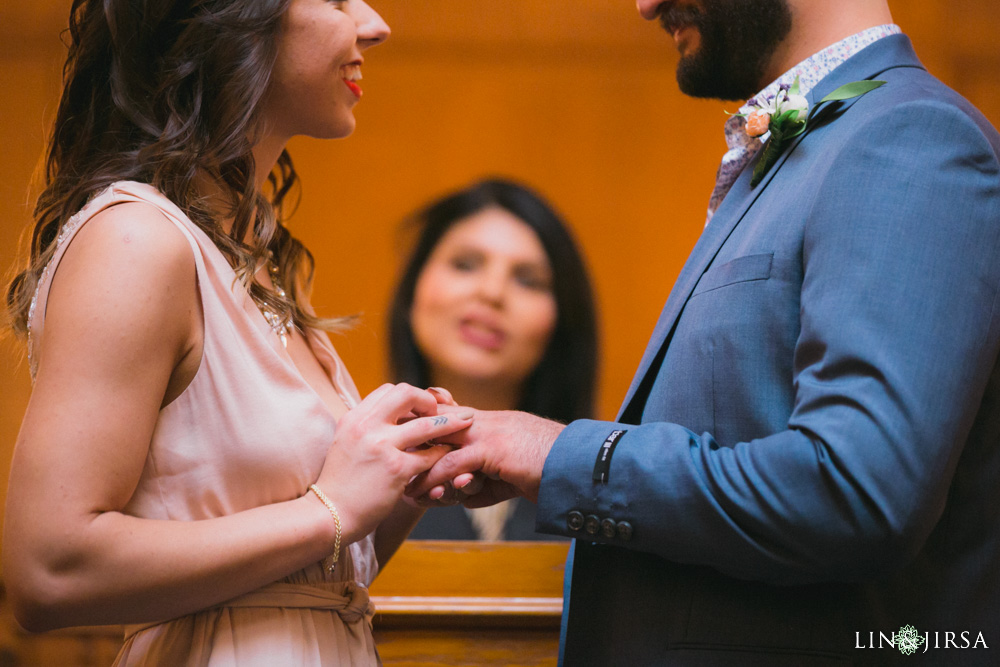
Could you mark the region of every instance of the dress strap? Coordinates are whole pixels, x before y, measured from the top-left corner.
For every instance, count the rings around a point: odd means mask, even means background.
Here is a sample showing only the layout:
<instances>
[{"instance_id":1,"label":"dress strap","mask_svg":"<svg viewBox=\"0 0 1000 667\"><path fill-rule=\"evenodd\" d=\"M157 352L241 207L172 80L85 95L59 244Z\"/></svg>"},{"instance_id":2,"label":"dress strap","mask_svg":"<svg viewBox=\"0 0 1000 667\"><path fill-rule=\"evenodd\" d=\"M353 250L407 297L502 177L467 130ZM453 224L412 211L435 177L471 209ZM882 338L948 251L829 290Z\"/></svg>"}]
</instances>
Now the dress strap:
<instances>
[{"instance_id":1,"label":"dress strap","mask_svg":"<svg viewBox=\"0 0 1000 667\"><path fill-rule=\"evenodd\" d=\"M72 241L85 224L107 208L121 203L138 202L149 204L156 208L177 226L185 236L194 253L199 276L204 269L198 244L190 229L180 221L188 219L176 206L150 185L128 181L114 182L92 196L82 208L65 222L57 237L53 254L40 274L30 303L27 325L29 371L34 382L38 365L38 352L34 343L41 337L50 287L57 268ZM197 229L193 223L188 222L191 228Z\"/></svg>"}]
</instances>

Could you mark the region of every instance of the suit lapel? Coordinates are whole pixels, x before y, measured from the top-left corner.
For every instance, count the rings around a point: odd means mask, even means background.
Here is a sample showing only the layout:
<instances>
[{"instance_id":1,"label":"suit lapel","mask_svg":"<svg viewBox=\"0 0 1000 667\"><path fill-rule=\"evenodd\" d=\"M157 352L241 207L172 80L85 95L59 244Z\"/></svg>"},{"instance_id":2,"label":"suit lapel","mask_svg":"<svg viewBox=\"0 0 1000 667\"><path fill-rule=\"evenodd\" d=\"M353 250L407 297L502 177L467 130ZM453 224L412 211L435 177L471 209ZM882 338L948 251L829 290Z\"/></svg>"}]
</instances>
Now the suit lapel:
<instances>
[{"instance_id":1,"label":"suit lapel","mask_svg":"<svg viewBox=\"0 0 1000 667\"><path fill-rule=\"evenodd\" d=\"M840 102L828 103L816 112L806 131L792 142L757 186L750 188L753 169L762 154L760 150L745 168L724 199L696 244L676 281L657 323L619 413L619 421L639 423L641 412L673 331L681 313L696 285L733 231L798 146L812 130L829 121L834 113L841 116L858 98ZM860 52L823 79L807 96L811 107L839 86L861 79L872 79L888 69L899 67L922 67L908 38L902 34L881 39Z\"/></svg>"}]
</instances>

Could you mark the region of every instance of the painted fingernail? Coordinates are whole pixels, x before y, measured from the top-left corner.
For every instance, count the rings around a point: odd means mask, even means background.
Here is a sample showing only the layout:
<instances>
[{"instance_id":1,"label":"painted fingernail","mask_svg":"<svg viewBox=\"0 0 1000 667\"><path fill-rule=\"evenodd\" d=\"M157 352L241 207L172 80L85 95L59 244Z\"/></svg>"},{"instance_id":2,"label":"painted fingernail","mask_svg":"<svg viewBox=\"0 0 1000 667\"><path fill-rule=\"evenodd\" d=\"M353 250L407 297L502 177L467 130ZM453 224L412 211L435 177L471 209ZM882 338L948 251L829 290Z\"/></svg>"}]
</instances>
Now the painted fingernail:
<instances>
[{"instance_id":1,"label":"painted fingernail","mask_svg":"<svg viewBox=\"0 0 1000 667\"><path fill-rule=\"evenodd\" d=\"M456 417L461 420L470 420L474 418L475 412L472 410L464 410L455 414Z\"/></svg>"}]
</instances>

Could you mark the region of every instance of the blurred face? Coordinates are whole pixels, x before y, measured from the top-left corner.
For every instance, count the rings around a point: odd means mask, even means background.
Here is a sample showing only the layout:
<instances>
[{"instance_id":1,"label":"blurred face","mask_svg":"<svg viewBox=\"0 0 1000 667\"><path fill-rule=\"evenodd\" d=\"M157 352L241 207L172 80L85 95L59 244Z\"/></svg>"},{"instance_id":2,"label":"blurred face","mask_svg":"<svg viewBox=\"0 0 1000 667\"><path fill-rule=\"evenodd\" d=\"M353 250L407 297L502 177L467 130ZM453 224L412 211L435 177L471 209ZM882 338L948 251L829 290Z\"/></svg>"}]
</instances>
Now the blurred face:
<instances>
[{"instance_id":1,"label":"blurred face","mask_svg":"<svg viewBox=\"0 0 1000 667\"><path fill-rule=\"evenodd\" d=\"M674 39L681 56L677 70L677 80L682 93L696 97L729 100L746 100L769 83L767 70L778 46L792 30L792 11L788 0L638 0L637 5L641 14L648 19L659 19L663 27Z\"/></svg>"},{"instance_id":2,"label":"blurred face","mask_svg":"<svg viewBox=\"0 0 1000 667\"><path fill-rule=\"evenodd\" d=\"M557 310L552 288L552 271L541 241L527 225L505 210L489 208L453 225L441 239L426 263L417 281L411 314L411 324L417 346L429 363L432 377L439 380L451 376L517 384L526 380L543 356L556 324Z\"/></svg>"},{"instance_id":3,"label":"blurred face","mask_svg":"<svg viewBox=\"0 0 1000 667\"><path fill-rule=\"evenodd\" d=\"M389 36L389 28L378 14L362 0L292 0L283 18L277 59L262 109L268 135L283 141L299 134L320 138L337 138L349 135L355 127L353 109L362 97L361 81L362 51L383 41Z\"/></svg>"}]
</instances>

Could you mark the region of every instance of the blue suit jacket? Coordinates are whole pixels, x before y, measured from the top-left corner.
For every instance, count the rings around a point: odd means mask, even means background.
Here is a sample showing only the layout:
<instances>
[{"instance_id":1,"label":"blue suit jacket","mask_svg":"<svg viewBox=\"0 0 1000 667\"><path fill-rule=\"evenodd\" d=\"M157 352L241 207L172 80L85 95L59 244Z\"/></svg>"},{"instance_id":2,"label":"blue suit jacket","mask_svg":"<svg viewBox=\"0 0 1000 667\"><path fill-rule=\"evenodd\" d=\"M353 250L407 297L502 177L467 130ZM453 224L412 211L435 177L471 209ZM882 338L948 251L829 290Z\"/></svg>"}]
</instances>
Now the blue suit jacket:
<instances>
[{"instance_id":1,"label":"blue suit jacket","mask_svg":"<svg viewBox=\"0 0 1000 667\"><path fill-rule=\"evenodd\" d=\"M566 665L724 665L959 664L1000 664L1000 163L1000 137L979 112L924 70L904 35L879 40L849 60L815 87L811 102L849 81L880 78L888 84L855 100L827 105L755 189L747 167L720 207L678 276L617 422L574 421L559 438L546 461L539 497L538 529L577 537L569 565L563 656ZM881 640L907 624L930 636L915 656L904 656ZM626 430L612 453L606 479L594 482L595 464L610 431Z\"/></svg>"}]
</instances>

